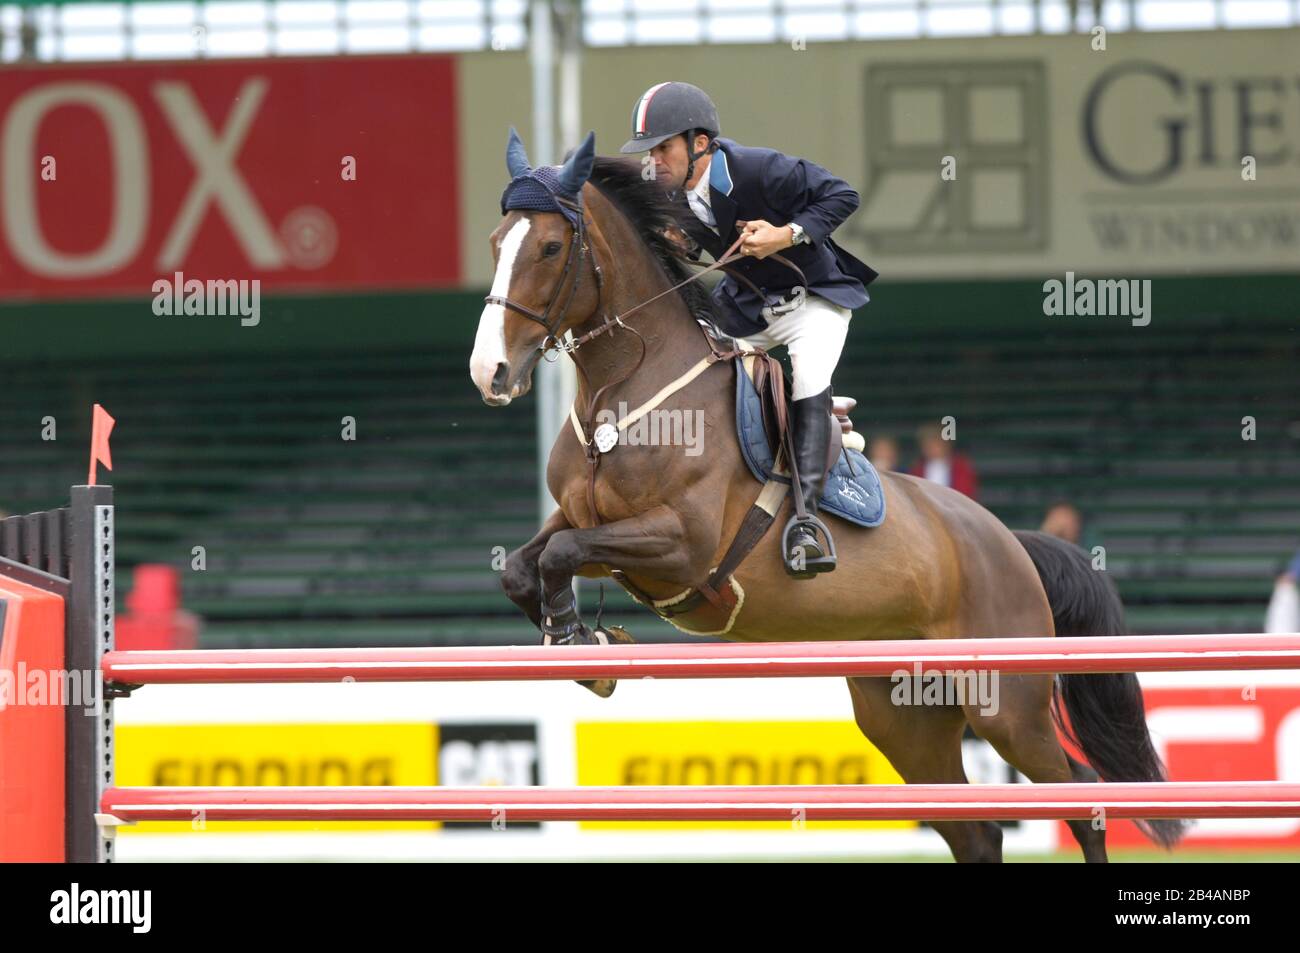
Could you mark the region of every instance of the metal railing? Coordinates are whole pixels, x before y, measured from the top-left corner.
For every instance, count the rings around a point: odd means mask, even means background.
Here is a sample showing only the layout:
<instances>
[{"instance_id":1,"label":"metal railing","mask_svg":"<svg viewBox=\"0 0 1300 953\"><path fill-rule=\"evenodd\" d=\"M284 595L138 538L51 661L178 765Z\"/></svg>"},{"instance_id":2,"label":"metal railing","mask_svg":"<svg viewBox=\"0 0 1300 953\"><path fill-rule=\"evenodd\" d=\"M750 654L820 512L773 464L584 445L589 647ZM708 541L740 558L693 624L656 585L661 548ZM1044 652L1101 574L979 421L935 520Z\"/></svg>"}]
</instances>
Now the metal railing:
<instances>
[{"instance_id":1,"label":"metal railing","mask_svg":"<svg viewBox=\"0 0 1300 953\"><path fill-rule=\"evenodd\" d=\"M300 55L471 50L519 50L526 47L528 0L139 0L134 2L0 0L0 62ZM828 42L898 38L1083 32L1100 24L1113 31L1300 27L1300 0L584 0L583 33L587 46Z\"/></svg>"}]
</instances>

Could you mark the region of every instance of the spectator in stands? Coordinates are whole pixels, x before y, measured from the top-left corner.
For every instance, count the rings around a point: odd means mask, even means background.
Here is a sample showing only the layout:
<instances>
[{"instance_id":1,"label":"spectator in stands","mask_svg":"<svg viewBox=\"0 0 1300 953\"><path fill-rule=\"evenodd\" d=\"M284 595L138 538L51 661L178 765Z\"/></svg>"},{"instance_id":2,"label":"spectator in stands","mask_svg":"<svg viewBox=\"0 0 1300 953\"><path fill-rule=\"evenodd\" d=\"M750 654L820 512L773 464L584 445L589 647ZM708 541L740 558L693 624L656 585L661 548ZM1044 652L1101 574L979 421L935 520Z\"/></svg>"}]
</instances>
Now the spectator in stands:
<instances>
[{"instance_id":1,"label":"spectator in stands","mask_svg":"<svg viewBox=\"0 0 1300 953\"><path fill-rule=\"evenodd\" d=\"M911 473L952 488L974 499L978 499L978 479L973 463L965 455L955 452L950 441L944 439L942 428L937 424L927 424L918 429L918 440L921 456L913 467Z\"/></svg>"},{"instance_id":2,"label":"spectator in stands","mask_svg":"<svg viewBox=\"0 0 1300 953\"><path fill-rule=\"evenodd\" d=\"M1078 509L1070 502L1062 499L1055 502L1048 508L1040 527L1040 531L1073 543L1090 552L1098 545L1096 534L1092 532Z\"/></svg>"},{"instance_id":3,"label":"spectator in stands","mask_svg":"<svg viewBox=\"0 0 1300 953\"><path fill-rule=\"evenodd\" d=\"M1297 586L1300 581L1300 552L1297 552L1283 573L1277 577L1267 612L1264 631L1271 633L1291 633L1300 631L1300 591Z\"/></svg>"},{"instance_id":4,"label":"spectator in stands","mask_svg":"<svg viewBox=\"0 0 1300 953\"><path fill-rule=\"evenodd\" d=\"M1289 565L1277 581L1288 581L1294 584L1300 583L1300 551L1297 551Z\"/></svg>"},{"instance_id":5,"label":"spectator in stands","mask_svg":"<svg viewBox=\"0 0 1300 953\"><path fill-rule=\"evenodd\" d=\"M1066 501L1058 501L1048 508L1041 526L1040 531L1078 545L1082 545L1082 516L1072 504Z\"/></svg>"},{"instance_id":6,"label":"spectator in stands","mask_svg":"<svg viewBox=\"0 0 1300 953\"><path fill-rule=\"evenodd\" d=\"M880 472L897 470L900 457L899 450L896 440L887 434L872 439L868 447L868 459L876 470Z\"/></svg>"}]
</instances>

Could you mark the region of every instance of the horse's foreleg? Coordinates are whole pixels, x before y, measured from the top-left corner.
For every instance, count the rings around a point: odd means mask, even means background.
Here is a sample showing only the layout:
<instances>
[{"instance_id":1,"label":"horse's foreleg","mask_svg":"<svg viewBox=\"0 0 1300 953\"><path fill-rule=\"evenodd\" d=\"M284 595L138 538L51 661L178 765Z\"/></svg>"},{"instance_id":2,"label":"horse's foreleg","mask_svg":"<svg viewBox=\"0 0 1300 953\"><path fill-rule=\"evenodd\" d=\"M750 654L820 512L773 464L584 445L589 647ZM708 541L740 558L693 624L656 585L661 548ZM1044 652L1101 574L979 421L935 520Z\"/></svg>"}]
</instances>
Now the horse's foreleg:
<instances>
[{"instance_id":1,"label":"horse's foreleg","mask_svg":"<svg viewBox=\"0 0 1300 953\"><path fill-rule=\"evenodd\" d=\"M573 528L560 509L556 509L545 522L539 532L525 544L507 555L501 583L508 598L518 606L538 628L542 628L542 605L538 563L540 555L555 533Z\"/></svg>"},{"instance_id":2,"label":"horse's foreleg","mask_svg":"<svg viewBox=\"0 0 1300 953\"><path fill-rule=\"evenodd\" d=\"M603 564L628 572L645 571L664 581L684 580L683 585L689 584L693 567L687 534L680 516L667 506L659 506L635 517L586 529L564 529L551 536L538 560L543 594L543 631L555 638L565 638L581 631L583 626L578 614L571 584L573 578L584 565Z\"/></svg>"}]
</instances>

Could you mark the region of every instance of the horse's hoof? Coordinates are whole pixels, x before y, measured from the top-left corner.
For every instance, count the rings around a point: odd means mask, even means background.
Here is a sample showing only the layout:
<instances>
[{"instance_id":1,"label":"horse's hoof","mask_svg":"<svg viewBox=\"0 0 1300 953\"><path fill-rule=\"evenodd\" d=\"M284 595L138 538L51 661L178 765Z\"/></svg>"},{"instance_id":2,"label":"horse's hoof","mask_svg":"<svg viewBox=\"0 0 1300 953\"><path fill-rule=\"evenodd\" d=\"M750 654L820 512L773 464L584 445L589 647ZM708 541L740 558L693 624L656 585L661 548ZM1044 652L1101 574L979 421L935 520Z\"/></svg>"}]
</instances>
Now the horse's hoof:
<instances>
[{"instance_id":1,"label":"horse's hoof","mask_svg":"<svg viewBox=\"0 0 1300 953\"><path fill-rule=\"evenodd\" d=\"M611 696L617 686L617 680L613 679L597 679L599 680L578 681L575 683L589 690L601 698L607 698Z\"/></svg>"},{"instance_id":2,"label":"horse's hoof","mask_svg":"<svg viewBox=\"0 0 1300 953\"><path fill-rule=\"evenodd\" d=\"M634 640L626 630L619 626L599 627L593 630L584 624L580 624L578 629L564 638L563 645L575 645L582 644L591 645L619 643L624 644L633 644ZM618 680L611 678L587 680L576 680L578 684L591 691L600 697L607 698L612 695ZM557 644L552 636L543 633L543 645L552 645Z\"/></svg>"},{"instance_id":3,"label":"horse's hoof","mask_svg":"<svg viewBox=\"0 0 1300 953\"><path fill-rule=\"evenodd\" d=\"M633 644L634 640L626 630L618 626L609 626L584 631L583 635L590 633L590 637L581 639L586 644L610 644L614 643ZM602 698L607 698L612 695L617 685L617 680L612 678L578 681L577 683Z\"/></svg>"}]
</instances>

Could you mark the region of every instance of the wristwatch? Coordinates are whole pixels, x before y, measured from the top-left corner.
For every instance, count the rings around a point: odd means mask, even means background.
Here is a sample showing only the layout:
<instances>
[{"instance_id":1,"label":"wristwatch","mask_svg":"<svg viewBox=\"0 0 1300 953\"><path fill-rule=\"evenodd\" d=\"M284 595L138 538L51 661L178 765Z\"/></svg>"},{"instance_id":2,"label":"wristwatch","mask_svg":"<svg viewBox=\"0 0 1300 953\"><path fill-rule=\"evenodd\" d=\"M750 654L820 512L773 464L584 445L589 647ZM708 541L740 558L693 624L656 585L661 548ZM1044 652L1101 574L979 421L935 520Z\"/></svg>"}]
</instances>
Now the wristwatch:
<instances>
[{"instance_id":1,"label":"wristwatch","mask_svg":"<svg viewBox=\"0 0 1300 953\"><path fill-rule=\"evenodd\" d=\"M789 226L792 232L792 244L806 243L808 241L806 233L800 225L794 222L790 222Z\"/></svg>"}]
</instances>

